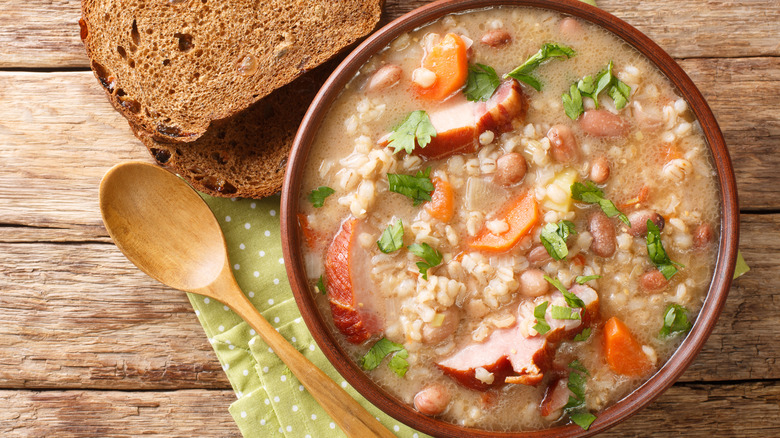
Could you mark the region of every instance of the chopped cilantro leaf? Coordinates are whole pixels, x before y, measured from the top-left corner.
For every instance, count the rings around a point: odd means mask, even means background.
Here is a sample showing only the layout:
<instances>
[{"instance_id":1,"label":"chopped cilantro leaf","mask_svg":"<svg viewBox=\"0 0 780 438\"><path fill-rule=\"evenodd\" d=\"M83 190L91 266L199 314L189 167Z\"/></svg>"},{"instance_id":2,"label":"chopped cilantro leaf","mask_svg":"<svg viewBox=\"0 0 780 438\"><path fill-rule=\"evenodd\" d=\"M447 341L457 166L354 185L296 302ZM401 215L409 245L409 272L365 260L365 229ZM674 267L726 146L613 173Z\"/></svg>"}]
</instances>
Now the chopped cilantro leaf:
<instances>
[{"instance_id":1,"label":"chopped cilantro leaf","mask_svg":"<svg viewBox=\"0 0 780 438\"><path fill-rule=\"evenodd\" d=\"M493 68L482 64L477 64L469 66L466 86L464 90L467 100L472 101L486 101L491 97L500 84L500 79Z\"/></svg>"},{"instance_id":2,"label":"chopped cilantro leaf","mask_svg":"<svg viewBox=\"0 0 780 438\"><path fill-rule=\"evenodd\" d=\"M568 402L564 407L564 412L568 414L571 420L586 431L597 417L588 411L585 399L586 379L585 375L590 375L587 370L578 360L574 360L568 365L573 371L569 373L567 386L573 395L570 395Z\"/></svg>"},{"instance_id":3,"label":"chopped cilantro leaf","mask_svg":"<svg viewBox=\"0 0 780 438\"><path fill-rule=\"evenodd\" d=\"M591 76L587 76L581 79L571 86L569 94L564 93L562 97L564 104L564 109L567 116L575 121L584 111L584 106L582 97L588 97L592 99L596 108L599 107L598 97L602 92L606 90L608 95L612 98L615 104L615 108L619 110L625 107L630 97L631 87L619 80L613 73L613 63L611 60L606 69L600 72L595 79Z\"/></svg>"},{"instance_id":4,"label":"chopped cilantro leaf","mask_svg":"<svg viewBox=\"0 0 780 438\"><path fill-rule=\"evenodd\" d=\"M576 85L571 85L569 94L563 93L562 98L565 113L570 119L575 120L584 112L584 108L582 100L582 96L580 91Z\"/></svg>"},{"instance_id":5,"label":"chopped cilantro leaf","mask_svg":"<svg viewBox=\"0 0 780 438\"><path fill-rule=\"evenodd\" d=\"M538 52L527 59L524 63L505 75L504 78L511 77L519 81L524 82L540 92L542 86L539 80L529 74L546 61L557 58L570 58L576 55L575 51L567 46L556 43L547 43L542 46Z\"/></svg>"},{"instance_id":6,"label":"chopped cilantro leaf","mask_svg":"<svg viewBox=\"0 0 780 438\"><path fill-rule=\"evenodd\" d=\"M575 227L573 223L569 221L563 220L556 224L550 223L546 224L542 229L540 237L541 242L547 251L554 260L561 260L568 255L568 248L566 244L566 240L570 234L576 234Z\"/></svg>"},{"instance_id":7,"label":"chopped cilantro leaf","mask_svg":"<svg viewBox=\"0 0 780 438\"><path fill-rule=\"evenodd\" d=\"M590 336L591 332L591 328L585 328L583 331L578 334L574 336L573 341L580 342L586 341Z\"/></svg>"},{"instance_id":8,"label":"chopped cilantro leaf","mask_svg":"<svg viewBox=\"0 0 780 438\"><path fill-rule=\"evenodd\" d=\"M418 244L416 243L408 246L409 251L415 255L424 259L424 262L417 262L416 264L419 270L422 275L423 279L427 280L427 273L428 269L438 266L442 261L442 255L436 250L426 243Z\"/></svg>"},{"instance_id":9,"label":"chopped cilantro leaf","mask_svg":"<svg viewBox=\"0 0 780 438\"><path fill-rule=\"evenodd\" d=\"M561 281L556 278L552 278L544 274L544 279L558 289L564 296L566 302L570 307L575 308L584 308L585 306L584 302L578 297L574 294L567 290L561 282Z\"/></svg>"},{"instance_id":10,"label":"chopped cilantro leaf","mask_svg":"<svg viewBox=\"0 0 780 438\"><path fill-rule=\"evenodd\" d=\"M423 171L419 171L415 176L400 174L387 174L390 191L404 195L412 199L416 207L423 202L431 200L431 194L434 190L434 185L430 178L430 167Z\"/></svg>"},{"instance_id":11,"label":"chopped cilantro leaf","mask_svg":"<svg viewBox=\"0 0 780 438\"><path fill-rule=\"evenodd\" d=\"M327 295L327 290L324 284L323 278L321 275L316 285L316 287L317 291L323 295Z\"/></svg>"},{"instance_id":12,"label":"chopped cilantro leaf","mask_svg":"<svg viewBox=\"0 0 780 438\"><path fill-rule=\"evenodd\" d=\"M533 314L537 322L532 328L540 334L545 334L552 328L546 323L545 316L546 312L549 302L545 301L535 307Z\"/></svg>"},{"instance_id":13,"label":"chopped cilantro leaf","mask_svg":"<svg viewBox=\"0 0 780 438\"><path fill-rule=\"evenodd\" d=\"M408 369L408 363L405 358L408 358L408 352L402 344L395 343L383 337L373 345L366 354L361 359L361 365L364 370L372 370L378 367L384 358L393 353L393 356L387 366L398 375L403 377Z\"/></svg>"},{"instance_id":14,"label":"chopped cilantro leaf","mask_svg":"<svg viewBox=\"0 0 780 438\"><path fill-rule=\"evenodd\" d=\"M553 305L550 310L551 316L553 319L562 320L580 320L581 318L580 314L570 307Z\"/></svg>"},{"instance_id":15,"label":"chopped cilantro leaf","mask_svg":"<svg viewBox=\"0 0 780 438\"><path fill-rule=\"evenodd\" d=\"M398 219L396 223L388 225L386 229L385 229L377 242L380 251L387 254L395 251L401 248L403 245L404 228L401 219Z\"/></svg>"},{"instance_id":16,"label":"chopped cilantro leaf","mask_svg":"<svg viewBox=\"0 0 780 438\"><path fill-rule=\"evenodd\" d=\"M647 222L647 228L646 243L648 255L651 261L664 276L668 281L678 270L676 266L685 267L677 263L671 261L664 248L661 239L659 228L649 219Z\"/></svg>"},{"instance_id":17,"label":"chopped cilantro leaf","mask_svg":"<svg viewBox=\"0 0 780 438\"><path fill-rule=\"evenodd\" d=\"M595 421L597 417L593 414L585 411L586 412L574 412L569 414L569 418L576 424L584 430L588 430L591 424Z\"/></svg>"},{"instance_id":18,"label":"chopped cilantro leaf","mask_svg":"<svg viewBox=\"0 0 780 438\"><path fill-rule=\"evenodd\" d=\"M581 362L577 359L576 359L569 363L569 368L576 370L587 375L590 375L588 371Z\"/></svg>"},{"instance_id":19,"label":"chopped cilantro leaf","mask_svg":"<svg viewBox=\"0 0 780 438\"><path fill-rule=\"evenodd\" d=\"M591 204L598 204L603 212L609 217L613 217L617 216L623 223L630 227L630 222L625 214L619 211L612 201L605 198L603 191L596 186L592 181L586 181L586 183L575 182L571 187L572 199Z\"/></svg>"},{"instance_id":20,"label":"chopped cilantro leaf","mask_svg":"<svg viewBox=\"0 0 780 438\"><path fill-rule=\"evenodd\" d=\"M395 149L394 154L404 149L407 153L411 154L416 145L422 148L426 147L430 142L432 137L436 137L437 133L431 122L429 117L425 111L418 110L412 112L397 126L393 130L389 137L388 146L392 146Z\"/></svg>"},{"instance_id":21,"label":"chopped cilantro leaf","mask_svg":"<svg viewBox=\"0 0 780 438\"><path fill-rule=\"evenodd\" d=\"M323 206L326 198L336 192L335 190L329 187L325 186L320 186L320 187L311 191L308 197L308 199L312 204L315 208L319 208Z\"/></svg>"},{"instance_id":22,"label":"chopped cilantro leaf","mask_svg":"<svg viewBox=\"0 0 780 438\"><path fill-rule=\"evenodd\" d=\"M586 283L589 281L601 278L601 275L590 275L588 276L578 276L574 279L576 283L581 285Z\"/></svg>"},{"instance_id":23,"label":"chopped cilantro leaf","mask_svg":"<svg viewBox=\"0 0 780 438\"><path fill-rule=\"evenodd\" d=\"M659 335L664 338L670 337L679 334L687 333L692 327L692 326L688 319L687 314L688 312L686 308L677 304L670 304L666 309L664 313L664 323Z\"/></svg>"}]
</instances>

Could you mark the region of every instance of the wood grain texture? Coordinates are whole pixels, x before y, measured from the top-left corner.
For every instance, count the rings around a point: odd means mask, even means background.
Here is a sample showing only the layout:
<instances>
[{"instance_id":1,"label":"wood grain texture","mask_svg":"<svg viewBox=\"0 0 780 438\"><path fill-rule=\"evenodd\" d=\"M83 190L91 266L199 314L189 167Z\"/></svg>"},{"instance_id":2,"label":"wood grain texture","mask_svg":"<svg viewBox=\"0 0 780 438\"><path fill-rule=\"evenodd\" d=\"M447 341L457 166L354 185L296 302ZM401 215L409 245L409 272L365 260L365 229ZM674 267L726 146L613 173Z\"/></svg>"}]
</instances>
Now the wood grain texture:
<instances>
[{"instance_id":1,"label":"wood grain texture","mask_svg":"<svg viewBox=\"0 0 780 438\"><path fill-rule=\"evenodd\" d=\"M235 399L231 391L205 390L191 390L160 392L70 391L0 391L0 404L10 407L0 411L0 433L5 437L85 437L102 436L125 437L148 435L172 437L207 436L241 436L226 408ZM744 438L765 438L773 435L780 426L780 386L775 382L753 382L737 385L675 385L649 406L623 423L605 433L600 437L647 437L653 431L661 432L665 436L683 436L687 438L709 438L713 436L738 436Z\"/></svg>"},{"instance_id":2,"label":"wood grain texture","mask_svg":"<svg viewBox=\"0 0 780 438\"><path fill-rule=\"evenodd\" d=\"M26 72L0 72L0 98L16 105L0 105L0 156L4 160L0 170L0 197L4 202L0 215L0 224L62 228L64 237L73 227L81 238L105 238L97 207L97 186L103 174L115 163L133 159L151 161L147 151L132 135L124 119L111 108L91 72L30 73ZM780 101L780 58L753 58L749 59L689 59L682 64L709 100L724 133L736 168L741 207L750 210L770 210L780 205L780 184L769 184L780 164L780 121L775 115L776 102ZM732 96L751 96L737 100Z\"/></svg>"},{"instance_id":3,"label":"wood grain texture","mask_svg":"<svg viewBox=\"0 0 780 438\"><path fill-rule=\"evenodd\" d=\"M240 433L227 410L229 404L236 400L232 391L206 390L185 390L165 392L66 391L0 391L0 402L4 407L0 412L0 435L7 437L92 437L100 436L129 437L148 435L171 437L194 437L198 436L241 437Z\"/></svg>"},{"instance_id":4,"label":"wood grain texture","mask_svg":"<svg viewBox=\"0 0 780 438\"><path fill-rule=\"evenodd\" d=\"M168 389L183 388L230 388L184 294L161 286L140 272L111 244L91 243L52 244L31 242L25 243L0 244L0 314L0 379L4 388ZM775 257L764 257L766 253L780 253L780 214L768 215L743 215L741 249L753 270L732 287L726 307L713 334L700 355L681 381L702 381L780 379L780 330L780 291L765 286L776 281L780 272L780 260ZM734 333L751 333L750 343ZM0 242L10 232L0 228Z\"/></svg>"},{"instance_id":5,"label":"wood grain texture","mask_svg":"<svg viewBox=\"0 0 780 438\"><path fill-rule=\"evenodd\" d=\"M696 57L747 57L780 55L780 45L776 38L780 21L780 9L774 0L681 0L673 2L628 2L624 0L598 0L599 7L625 20L645 33L673 56L681 58ZM0 68L51 68L88 67L88 62L79 35L80 2L76 0L28 0L23 2L11 1L0 2ZM405 13L430 2L426 0L387 0L381 26ZM728 44L723 44L724 35L728 35Z\"/></svg>"},{"instance_id":6,"label":"wood grain texture","mask_svg":"<svg viewBox=\"0 0 780 438\"><path fill-rule=\"evenodd\" d=\"M0 322L0 384L5 388L108 388L112 389L229 388L229 384L184 294L164 287L136 269L113 245L100 243L68 244L17 243L0 245ZM0 235L6 235L6 228L0 228Z\"/></svg>"}]
</instances>

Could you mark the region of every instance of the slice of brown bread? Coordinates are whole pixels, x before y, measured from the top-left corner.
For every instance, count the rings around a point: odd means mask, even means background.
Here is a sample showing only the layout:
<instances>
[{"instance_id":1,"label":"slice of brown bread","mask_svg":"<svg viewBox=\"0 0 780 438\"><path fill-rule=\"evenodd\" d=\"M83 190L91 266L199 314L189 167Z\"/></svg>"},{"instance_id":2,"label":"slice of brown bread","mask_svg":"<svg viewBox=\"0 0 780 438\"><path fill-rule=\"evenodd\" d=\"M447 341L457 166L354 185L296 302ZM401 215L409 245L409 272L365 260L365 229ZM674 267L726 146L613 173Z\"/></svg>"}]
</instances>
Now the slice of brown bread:
<instances>
[{"instance_id":1,"label":"slice of brown bread","mask_svg":"<svg viewBox=\"0 0 780 438\"><path fill-rule=\"evenodd\" d=\"M321 66L279 89L232 117L214 122L204 135L194 141L187 143L157 141L150 134L131 123L134 133L147 147L157 162L185 178L196 189L214 196L258 198L272 195L281 189L289 151L298 127L312 99L336 64L335 60Z\"/></svg>"},{"instance_id":2,"label":"slice of brown bread","mask_svg":"<svg viewBox=\"0 0 780 438\"><path fill-rule=\"evenodd\" d=\"M95 74L107 92L112 103L136 128L145 131L156 141L175 142L192 142L205 134L211 122L232 116L309 70L319 65L373 29L379 20L382 0L82 0L82 37Z\"/></svg>"}]
</instances>

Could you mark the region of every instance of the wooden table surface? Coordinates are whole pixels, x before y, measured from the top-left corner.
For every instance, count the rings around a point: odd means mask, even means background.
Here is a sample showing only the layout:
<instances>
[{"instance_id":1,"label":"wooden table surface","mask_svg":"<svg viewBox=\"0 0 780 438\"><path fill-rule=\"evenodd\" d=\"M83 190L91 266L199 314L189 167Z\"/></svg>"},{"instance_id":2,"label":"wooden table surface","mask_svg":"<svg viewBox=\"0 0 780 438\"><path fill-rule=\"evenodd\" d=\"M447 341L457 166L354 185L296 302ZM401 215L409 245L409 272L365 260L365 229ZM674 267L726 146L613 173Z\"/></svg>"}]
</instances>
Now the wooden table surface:
<instances>
[{"instance_id":1,"label":"wooden table surface","mask_svg":"<svg viewBox=\"0 0 780 438\"><path fill-rule=\"evenodd\" d=\"M131 436L150 434L173 436L234 436L239 434L226 408L236 399L184 295L161 286L133 267L110 241L99 217L97 189L101 177L114 163L131 160L152 161L123 118L112 109L90 70L78 33L79 2L75 0L1 0L0 11L0 436ZM598 0L599 6L638 27L676 58L707 98L723 130L736 169L741 207L741 250L753 270L733 285L724 312L703 351L677 384L646 409L604 435L610 436L780 437L780 287L780 127L780 1L771 0ZM427 1L387 0L383 23Z\"/></svg>"}]
</instances>

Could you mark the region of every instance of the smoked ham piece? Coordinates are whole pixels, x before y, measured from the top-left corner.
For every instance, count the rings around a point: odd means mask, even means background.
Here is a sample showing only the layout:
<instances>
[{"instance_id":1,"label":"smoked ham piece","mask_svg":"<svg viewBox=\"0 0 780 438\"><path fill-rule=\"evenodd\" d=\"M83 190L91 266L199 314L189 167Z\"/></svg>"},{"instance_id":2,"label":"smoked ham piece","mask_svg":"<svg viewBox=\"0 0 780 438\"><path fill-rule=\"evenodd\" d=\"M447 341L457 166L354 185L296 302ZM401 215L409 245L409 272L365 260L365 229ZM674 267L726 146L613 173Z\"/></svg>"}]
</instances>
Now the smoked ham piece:
<instances>
[{"instance_id":1,"label":"smoked ham piece","mask_svg":"<svg viewBox=\"0 0 780 438\"><path fill-rule=\"evenodd\" d=\"M495 330L484 342L472 343L463 347L454 354L440 361L436 365L446 374L462 385L475 390L484 390L507 383L537 385L542 381L545 372L551 367L556 343L577 335L595 319L598 313L598 293L588 286L575 285L570 291L581 299L585 305L584 309L574 309L580 314L581 320L561 320L551 319L549 309L545 319L551 329L543 335L524 336L519 324L513 327ZM562 294L558 290L545 300L556 305L565 305ZM478 378L479 368L493 374L493 382Z\"/></svg>"},{"instance_id":2,"label":"smoked ham piece","mask_svg":"<svg viewBox=\"0 0 780 438\"><path fill-rule=\"evenodd\" d=\"M374 311L372 292L375 288L370 278L370 257L357 242L359 233L359 228L364 225L357 219L351 217L344 221L327 250L325 264L325 274L327 293L335 326L346 338L350 343L359 344L367 340L374 334L381 333L382 329L381 318Z\"/></svg>"},{"instance_id":3,"label":"smoked ham piece","mask_svg":"<svg viewBox=\"0 0 780 438\"><path fill-rule=\"evenodd\" d=\"M459 154L471 153L477 151L479 147L479 135L489 129L497 135L511 130L513 121L525 119L528 103L520 85L515 79L509 79L502 83L487 102L474 102L466 100L462 93L456 95L449 99L440 107L427 113L437 133L424 148L416 147L412 153L428 159L440 159Z\"/></svg>"},{"instance_id":4,"label":"smoked ham piece","mask_svg":"<svg viewBox=\"0 0 780 438\"><path fill-rule=\"evenodd\" d=\"M526 338L519 332L518 326L494 331L484 342L468 345L455 354L437 364L441 370L464 386L478 390L485 390L493 386L503 385L510 376L524 376L528 384L535 385L543 379L543 369L549 366L551 356L551 350L546 340L541 336ZM488 383L477 378L477 368L483 368L488 372L493 373L493 383Z\"/></svg>"}]
</instances>

